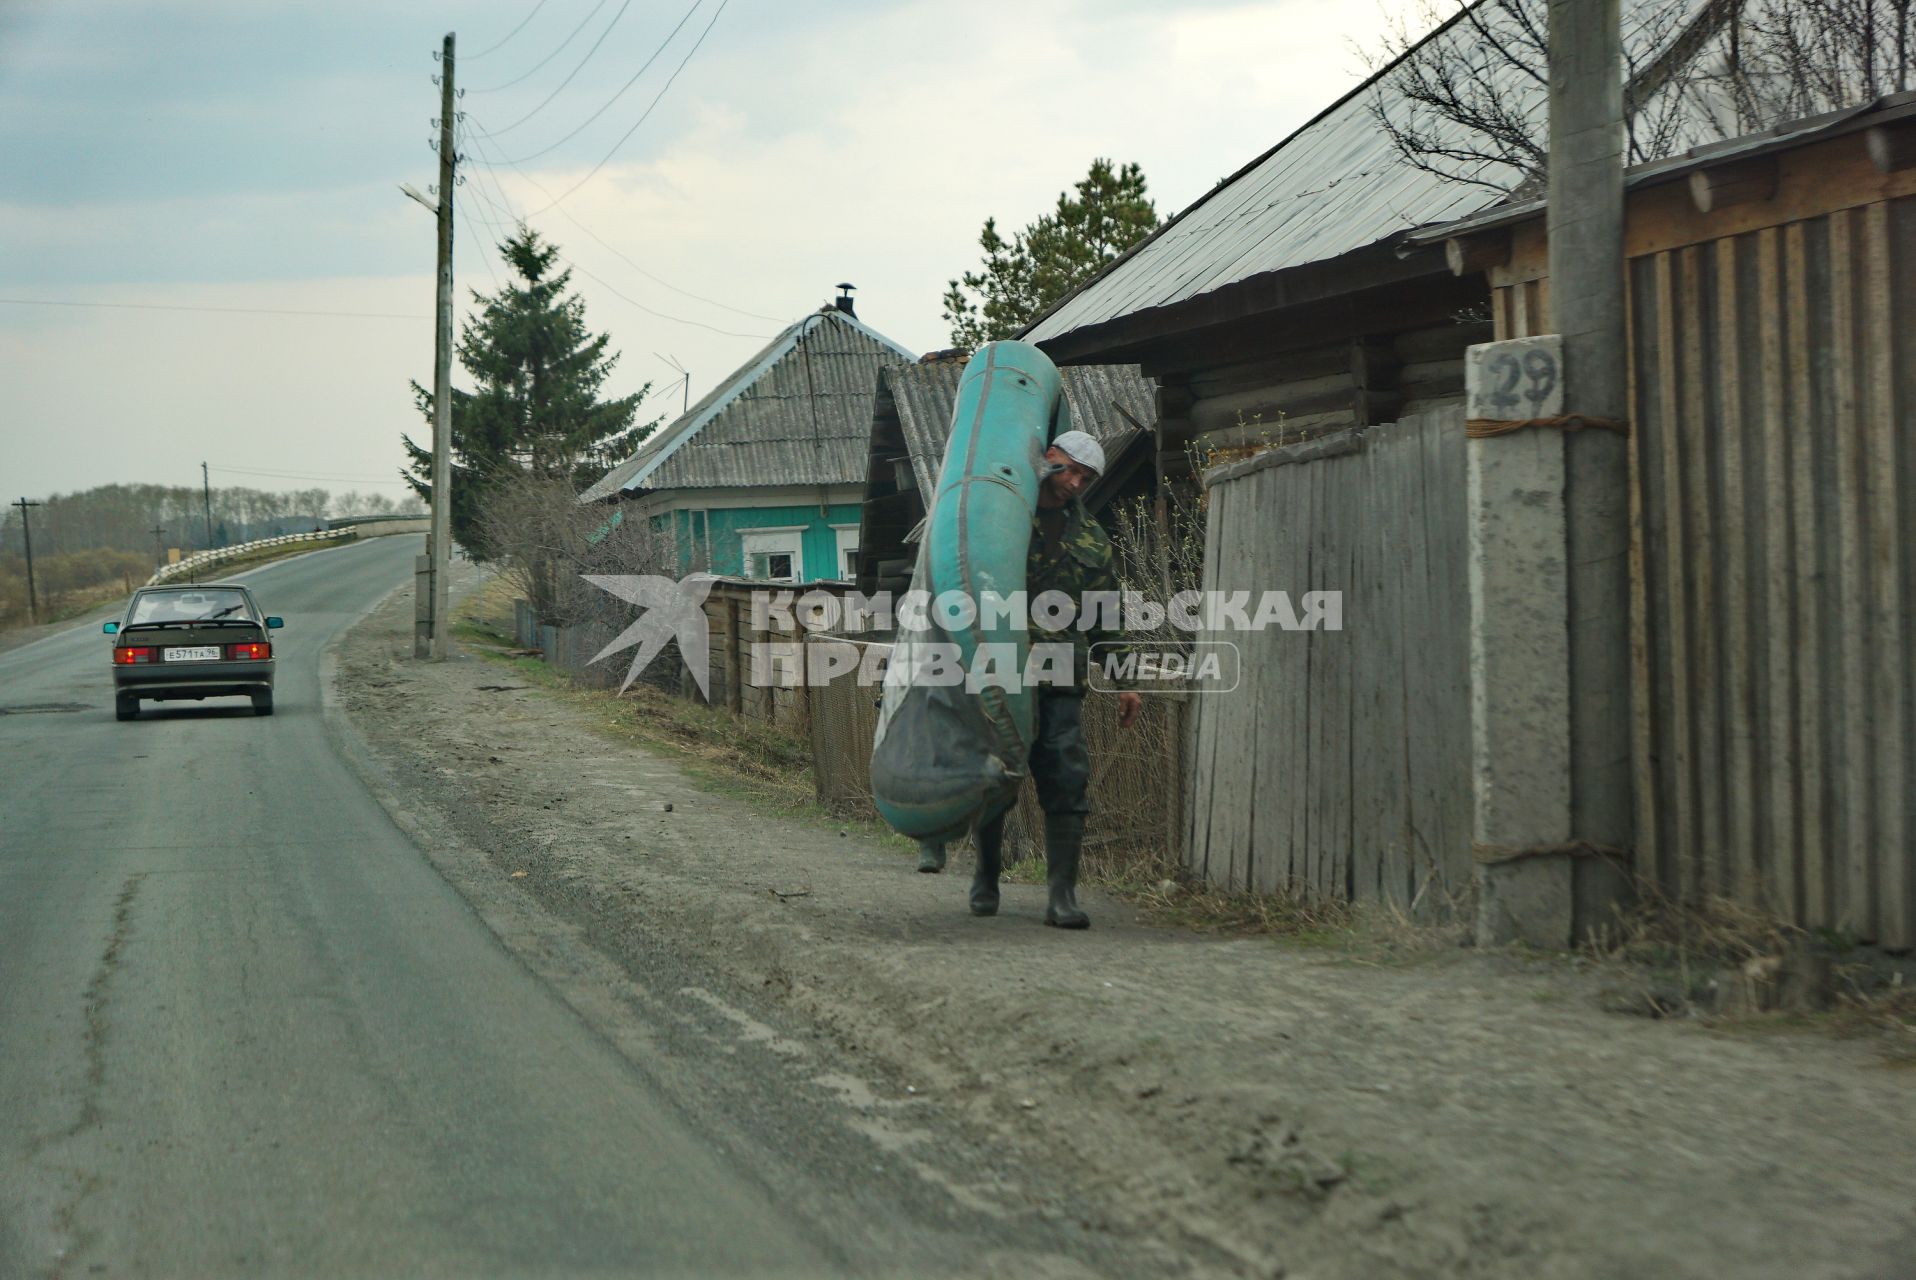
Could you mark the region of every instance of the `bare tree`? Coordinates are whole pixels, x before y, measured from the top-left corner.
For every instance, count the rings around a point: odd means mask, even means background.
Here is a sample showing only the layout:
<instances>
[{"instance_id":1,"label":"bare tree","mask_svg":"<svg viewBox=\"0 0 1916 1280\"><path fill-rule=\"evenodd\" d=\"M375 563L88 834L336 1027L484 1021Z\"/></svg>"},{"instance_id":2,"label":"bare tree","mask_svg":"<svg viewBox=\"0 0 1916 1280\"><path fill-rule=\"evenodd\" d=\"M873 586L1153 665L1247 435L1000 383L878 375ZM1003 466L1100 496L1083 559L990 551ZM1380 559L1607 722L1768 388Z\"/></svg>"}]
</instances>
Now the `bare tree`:
<instances>
[{"instance_id":1,"label":"bare tree","mask_svg":"<svg viewBox=\"0 0 1916 1280\"><path fill-rule=\"evenodd\" d=\"M516 472L489 489L478 514L486 539L497 555L500 571L546 624L561 626L629 620L629 606L581 581L582 574L652 574L675 577L686 571L670 529L654 529L648 521L625 518L623 512L603 504L581 504L568 478L543 478L529 472Z\"/></svg>"},{"instance_id":2,"label":"bare tree","mask_svg":"<svg viewBox=\"0 0 1916 1280\"><path fill-rule=\"evenodd\" d=\"M1655 161L1704 142L1755 132L1783 121L1862 102L1906 86L1910 65L1912 0L1625 0L1623 69L1628 163ZM1444 179L1504 191L1541 191L1547 168L1547 0L1423 0L1413 19L1400 19L1366 57L1376 74L1368 104L1372 118L1405 162Z\"/></svg>"}]
</instances>

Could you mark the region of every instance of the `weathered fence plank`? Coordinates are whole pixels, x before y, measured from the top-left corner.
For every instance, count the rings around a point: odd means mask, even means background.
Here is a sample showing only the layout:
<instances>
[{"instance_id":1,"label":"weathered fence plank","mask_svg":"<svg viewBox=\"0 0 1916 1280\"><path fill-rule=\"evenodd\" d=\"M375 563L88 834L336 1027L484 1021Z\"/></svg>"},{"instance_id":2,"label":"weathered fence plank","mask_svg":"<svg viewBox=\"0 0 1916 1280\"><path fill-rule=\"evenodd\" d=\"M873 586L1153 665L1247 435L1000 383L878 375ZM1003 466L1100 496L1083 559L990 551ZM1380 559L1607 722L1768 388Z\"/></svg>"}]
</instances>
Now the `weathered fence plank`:
<instances>
[{"instance_id":1,"label":"weathered fence plank","mask_svg":"<svg viewBox=\"0 0 1916 1280\"><path fill-rule=\"evenodd\" d=\"M1323 899L1449 904L1471 868L1463 414L1450 410L1270 451L1211 473L1205 586L1215 592L1249 591L1253 611L1262 591L1284 590L1301 613L1308 591L1342 592L1343 630L1265 630L1203 637L1241 644L1243 685L1236 695L1201 696L1194 734L1189 858L1192 869L1221 886L1299 893Z\"/></svg>"}]
</instances>

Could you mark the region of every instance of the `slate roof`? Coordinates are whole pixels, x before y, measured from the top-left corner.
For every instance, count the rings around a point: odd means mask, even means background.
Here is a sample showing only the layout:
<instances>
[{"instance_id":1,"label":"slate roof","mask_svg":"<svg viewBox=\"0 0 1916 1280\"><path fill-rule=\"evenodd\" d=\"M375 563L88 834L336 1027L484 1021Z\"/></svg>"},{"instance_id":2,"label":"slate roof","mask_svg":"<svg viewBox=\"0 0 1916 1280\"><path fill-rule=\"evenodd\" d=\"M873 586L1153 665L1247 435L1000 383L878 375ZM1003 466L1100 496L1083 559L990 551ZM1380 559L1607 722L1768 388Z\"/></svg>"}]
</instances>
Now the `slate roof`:
<instances>
[{"instance_id":1,"label":"slate roof","mask_svg":"<svg viewBox=\"0 0 1916 1280\"><path fill-rule=\"evenodd\" d=\"M935 490L950 429L959 384L966 367L962 362L946 361L890 368L884 371L873 416L892 415L902 432L921 501ZM1064 366L1060 371L1073 428L1091 433L1105 447L1107 459L1116 459L1139 429L1148 429L1156 418L1155 385L1136 365Z\"/></svg>"},{"instance_id":2,"label":"slate roof","mask_svg":"<svg viewBox=\"0 0 1916 1280\"><path fill-rule=\"evenodd\" d=\"M867 477L861 519L857 580L862 591L901 586L908 578L913 554L907 544L908 532L924 517L941 469L965 361L939 360L883 370L871 418ZM1083 496L1088 510L1096 512L1133 478L1138 467L1155 454L1151 431L1156 419L1156 384L1135 365L1074 365L1061 368L1063 392L1070 411L1071 426L1092 434L1104 447L1108 469Z\"/></svg>"},{"instance_id":3,"label":"slate roof","mask_svg":"<svg viewBox=\"0 0 1916 1280\"><path fill-rule=\"evenodd\" d=\"M760 352L580 495L583 503L620 494L670 489L805 485L859 484L864 478L873 401L880 369L910 363L917 358L907 349L836 307L827 307L787 326Z\"/></svg>"},{"instance_id":4,"label":"slate roof","mask_svg":"<svg viewBox=\"0 0 1916 1280\"><path fill-rule=\"evenodd\" d=\"M1370 115L1373 94L1390 92L1393 63L1191 205L1031 325L1021 336L1042 346L1117 319L1191 302L1228 288L1393 241L1416 228L1475 215L1505 199L1499 191L1438 178L1403 161ZM1646 47L1645 22L1653 21L1669 42L1693 33L1711 0L1623 0L1623 40L1641 66L1662 51ZM1523 102L1542 119L1546 96L1542 84L1505 65L1505 96ZM1487 166L1480 176L1509 186L1516 182L1513 170ZM1422 43L1442 38L1464 18L1461 12ZM1686 8L1682 23L1664 21L1672 3Z\"/></svg>"}]
</instances>

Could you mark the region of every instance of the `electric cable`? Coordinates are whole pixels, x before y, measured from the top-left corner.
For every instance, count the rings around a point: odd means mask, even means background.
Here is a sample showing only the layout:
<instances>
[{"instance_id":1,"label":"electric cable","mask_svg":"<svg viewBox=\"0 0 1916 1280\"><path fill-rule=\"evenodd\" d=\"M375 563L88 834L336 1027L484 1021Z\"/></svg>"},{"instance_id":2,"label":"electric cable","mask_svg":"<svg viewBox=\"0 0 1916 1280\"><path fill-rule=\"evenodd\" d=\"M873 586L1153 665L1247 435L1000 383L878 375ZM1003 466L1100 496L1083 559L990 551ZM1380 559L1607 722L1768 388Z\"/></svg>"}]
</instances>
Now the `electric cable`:
<instances>
[{"instance_id":1,"label":"electric cable","mask_svg":"<svg viewBox=\"0 0 1916 1280\"><path fill-rule=\"evenodd\" d=\"M545 0L539 0L528 15L502 39L487 49L475 54L465 55L468 61L485 56L502 47L517 35L543 7Z\"/></svg>"},{"instance_id":2,"label":"electric cable","mask_svg":"<svg viewBox=\"0 0 1916 1280\"><path fill-rule=\"evenodd\" d=\"M507 162L514 165L525 163L549 153L575 137L618 101L670 45L689 19L703 4L705 0L695 0L691 7L653 53L616 93L596 111L572 131L541 150ZM502 129L489 134L495 138L506 130ZM507 128L513 127L531 117L528 115Z\"/></svg>"},{"instance_id":3,"label":"electric cable","mask_svg":"<svg viewBox=\"0 0 1916 1280\"><path fill-rule=\"evenodd\" d=\"M514 86L534 74L566 48L605 5L609 0L598 0L594 7L557 48L515 79L488 88L468 90L473 94L483 94L495 92Z\"/></svg>"},{"instance_id":4,"label":"electric cable","mask_svg":"<svg viewBox=\"0 0 1916 1280\"><path fill-rule=\"evenodd\" d=\"M561 83L542 101L523 116L496 132L501 134L517 127L533 117L551 103L590 61L630 6L631 0L623 0L620 9L586 54Z\"/></svg>"},{"instance_id":5,"label":"electric cable","mask_svg":"<svg viewBox=\"0 0 1916 1280\"><path fill-rule=\"evenodd\" d=\"M343 318L366 318L404 320L431 320L431 316L395 313L366 313L322 310L249 308L163 304L104 302L39 299L0 298L0 305L8 305L170 311L208 313Z\"/></svg>"},{"instance_id":6,"label":"electric cable","mask_svg":"<svg viewBox=\"0 0 1916 1280\"><path fill-rule=\"evenodd\" d=\"M473 215L468 211L466 201L455 202L455 208L465 224L468 231L479 245L482 264L493 283L495 293L501 291L502 286L496 271L491 264L491 252L487 246L487 239L481 232Z\"/></svg>"},{"instance_id":7,"label":"electric cable","mask_svg":"<svg viewBox=\"0 0 1916 1280\"><path fill-rule=\"evenodd\" d=\"M763 340L768 339L774 335L726 330L717 326L675 315L657 310L635 300L583 267L573 260L560 253L559 259L601 285L625 302L654 317L707 330L725 336L756 339ZM510 199L499 186L495 174L491 172L486 172L486 179L490 182L504 204L496 203L480 189L476 188L487 202L493 205L496 210L503 215L510 218L519 223L527 223L529 215L518 214L509 207L511 203ZM687 292L683 290L679 290L672 286L666 284L666 288L673 288L675 292L686 293L686 296L696 298L727 310L737 311L737 310ZM520 171L521 175L544 193L544 188L529 176ZM579 226L596 240L600 239L577 221L573 218L574 223ZM483 150L485 145L476 138L471 138L473 145ZM753 318L764 319L772 322L774 317L754 316ZM753 315L753 313L740 312L740 314ZM479 132L487 132L481 127Z\"/></svg>"},{"instance_id":8,"label":"electric cable","mask_svg":"<svg viewBox=\"0 0 1916 1280\"><path fill-rule=\"evenodd\" d=\"M288 480L325 480L338 483L385 483L390 477L317 473L306 473L281 469L261 469L233 467L209 463L208 470L216 473L252 476L258 478Z\"/></svg>"},{"instance_id":9,"label":"electric cable","mask_svg":"<svg viewBox=\"0 0 1916 1280\"><path fill-rule=\"evenodd\" d=\"M700 48L728 4L730 0L721 0L712 20L639 119L600 161L581 179L549 205L536 212L543 213L568 198L594 177L646 120L672 86L678 76Z\"/></svg>"},{"instance_id":10,"label":"electric cable","mask_svg":"<svg viewBox=\"0 0 1916 1280\"><path fill-rule=\"evenodd\" d=\"M735 307L676 286L655 275L604 239L563 207L558 211L578 229L653 283L688 298L749 318L774 323L782 323L780 318ZM512 162L502 162L509 165L526 181L550 200L551 192L517 164ZM486 154L482 164L495 167L498 162L492 161L490 150L475 137L472 143ZM479 132L496 143L496 136L475 121L472 126Z\"/></svg>"}]
</instances>

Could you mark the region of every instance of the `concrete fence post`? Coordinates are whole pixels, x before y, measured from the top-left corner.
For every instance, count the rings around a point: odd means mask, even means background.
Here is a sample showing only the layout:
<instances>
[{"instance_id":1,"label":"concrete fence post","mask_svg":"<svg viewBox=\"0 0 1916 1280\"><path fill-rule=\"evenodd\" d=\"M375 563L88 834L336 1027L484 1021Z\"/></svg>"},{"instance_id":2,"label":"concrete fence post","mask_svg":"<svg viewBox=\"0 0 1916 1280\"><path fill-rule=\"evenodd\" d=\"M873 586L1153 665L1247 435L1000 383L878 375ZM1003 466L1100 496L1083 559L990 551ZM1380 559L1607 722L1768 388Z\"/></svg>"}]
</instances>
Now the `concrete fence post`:
<instances>
[{"instance_id":1,"label":"concrete fence post","mask_svg":"<svg viewBox=\"0 0 1916 1280\"><path fill-rule=\"evenodd\" d=\"M1571 840L1571 715L1565 435L1558 430L1531 427L1466 441L1471 710L1478 943L1486 946L1518 941L1541 947L1562 948L1571 943L1574 918L1574 867L1565 848ZM1472 422L1542 419L1561 413L1560 339L1552 336L1483 344L1466 353L1467 415Z\"/></svg>"}]
</instances>

